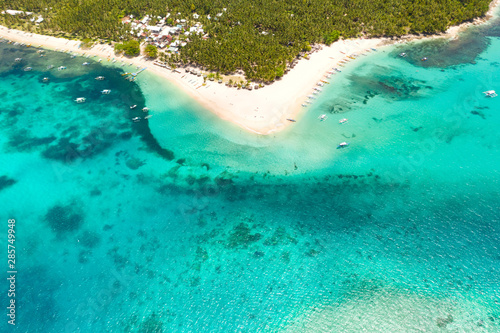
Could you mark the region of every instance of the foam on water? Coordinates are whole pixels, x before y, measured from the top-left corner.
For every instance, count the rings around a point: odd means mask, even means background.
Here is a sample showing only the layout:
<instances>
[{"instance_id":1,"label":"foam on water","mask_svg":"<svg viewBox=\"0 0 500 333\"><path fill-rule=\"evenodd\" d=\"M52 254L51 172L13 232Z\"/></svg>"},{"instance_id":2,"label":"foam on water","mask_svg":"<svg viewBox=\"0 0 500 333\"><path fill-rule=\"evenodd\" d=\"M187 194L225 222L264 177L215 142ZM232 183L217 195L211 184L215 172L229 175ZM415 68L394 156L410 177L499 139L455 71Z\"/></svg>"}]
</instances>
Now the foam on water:
<instances>
[{"instance_id":1,"label":"foam on water","mask_svg":"<svg viewBox=\"0 0 500 333\"><path fill-rule=\"evenodd\" d=\"M285 131L269 136L254 136L216 118L173 87L144 71L135 83L123 80L122 71L94 62L82 67L83 58L51 52L41 59L34 50L0 43L0 133L0 200L4 219L17 218L18 300L18 332L329 332L451 331L496 332L500 329L499 278L499 143L496 129L500 123L500 100L484 98L482 91L496 88L500 73L496 61L500 40L491 36L497 27L493 25L463 37L461 46L437 41L385 48L346 66L319 97L316 103ZM481 46L474 56L461 54L470 52L469 38L476 38ZM152 118L134 124L132 117L144 117L143 106L149 107ZM432 59L437 54L449 54L445 65ZM47 64L68 66L66 71L47 70ZM352 143L347 149L335 149L342 140ZM87 97L87 103L74 104L75 97ZM417 60L423 53L429 58L427 64ZM111 95L100 95L101 89L112 89ZM15 57L23 57L23 64L14 64ZM337 122L343 117L350 119L345 125ZM317 117L323 113L329 118L322 122ZM97 75L105 75L104 81L93 80ZM409 54L408 58L397 57L403 51ZM34 71L22 71L28 64ZM0 234L6 240L6 227Z\"/></svg>"}]
</instances>

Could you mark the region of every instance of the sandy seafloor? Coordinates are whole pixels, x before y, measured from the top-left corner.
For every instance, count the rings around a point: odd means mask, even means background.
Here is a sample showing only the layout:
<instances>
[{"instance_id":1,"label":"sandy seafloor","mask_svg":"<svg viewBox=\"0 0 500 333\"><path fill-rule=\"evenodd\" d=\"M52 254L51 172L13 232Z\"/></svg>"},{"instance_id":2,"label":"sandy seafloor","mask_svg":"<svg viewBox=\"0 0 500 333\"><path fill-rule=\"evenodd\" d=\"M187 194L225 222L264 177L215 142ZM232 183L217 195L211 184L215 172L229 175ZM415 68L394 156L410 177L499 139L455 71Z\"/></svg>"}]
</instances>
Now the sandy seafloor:
<instances>
[{"instance_id":1,"label":"sandy seafloor","mask_svg":"<svg viewBox=\"0 0 500 333\"><path fill-rule=\"evenodd\" d=\"M286 130L267 136L254 135L218 118L191 101L175 87L144 71L135 84L124 80L121 74L134 68L115 68L94 62L82 67L83 58L50 51L40 58L35 49L0 43L0 212L5 225L0 230L1 241L7 245L7 219L16 218L17 312L15 332L500 332L500 135L500 98L485 98L482 92L493 88L500 92L500 29L496 19L483 26L470 28L455 41L435 40L386 47L353 61L336 74L315 101ZM149 106L152 118L135 123L130 119L147 115L140 108ZM67 66L67 70L46 69L50 64ZM335 149L342 140L351 143L347 149ZM6 292L0 291L0 304L8 304ZM86 97L86 103L75 104L76 97ZM0 330L10 329L4 316ZM111 95L100 95L102 89L112 89ZM98 75L105 75L105 81L93 80ZM1 290L9 289L4 278Z\"/></svg>"}]
</instances>

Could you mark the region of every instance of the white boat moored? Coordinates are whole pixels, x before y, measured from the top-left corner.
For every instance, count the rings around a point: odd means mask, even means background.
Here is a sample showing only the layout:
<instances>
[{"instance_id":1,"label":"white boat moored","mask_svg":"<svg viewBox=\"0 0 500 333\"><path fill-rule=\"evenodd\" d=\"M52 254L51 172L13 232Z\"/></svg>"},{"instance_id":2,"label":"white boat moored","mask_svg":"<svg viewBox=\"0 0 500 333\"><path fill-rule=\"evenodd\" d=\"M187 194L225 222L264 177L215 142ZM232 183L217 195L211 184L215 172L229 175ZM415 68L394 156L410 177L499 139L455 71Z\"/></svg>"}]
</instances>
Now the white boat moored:
<instances>
[{"instance_id":1,"label":"white boat moored","mask_svg":"<svg viewBox=\"0 0 500 333\"><path fill-rule=\"evenodd\" d=\"M495 90L489 90L482 93L485 94L486 97L497 97L497 92L496 94Z\"/></svg>"},{"instance_id":2,"label":"white boat moored","mask_svg":"<svg viewBox=\"0 0 500 333\"><path fill-rule=\"evenodd\" d=\"M83 97L78 97L80 98L76 98L75 101L77 103L83 103L87 100Z\"/></svg>"},{"instance_id":3,"label":"white boat moored","mask_svg":"<svg viewBox=\"0 0 500 333\"><path fill-rule=\"evenodd\" d=\"M345 147L349 146L349 143L345 142L341 142L337 147L337 149L345 148Z\"/></svg>"},{"instance_id":4,"label":"white boat moored","mask_svg":"<svg viewBox=\"0 0 500 333\"><path fill-rule=\"evenodd\" d=\"M102 94L106 95L111 93L111 90L107 89L103 90L102 89L101 94Z\"/></svg>"}]
</instances>

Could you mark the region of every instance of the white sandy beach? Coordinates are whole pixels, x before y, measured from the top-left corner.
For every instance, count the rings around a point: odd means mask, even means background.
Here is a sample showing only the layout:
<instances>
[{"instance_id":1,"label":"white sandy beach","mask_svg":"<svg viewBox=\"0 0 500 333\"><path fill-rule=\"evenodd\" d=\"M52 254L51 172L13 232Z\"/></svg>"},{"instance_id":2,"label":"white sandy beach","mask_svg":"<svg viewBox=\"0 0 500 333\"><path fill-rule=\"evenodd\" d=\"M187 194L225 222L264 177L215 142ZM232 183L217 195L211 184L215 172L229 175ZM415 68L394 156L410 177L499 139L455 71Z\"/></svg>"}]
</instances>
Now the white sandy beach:
<instances>
[{"instance_id":1,"label":"white sandy beach","mask_svg":"<svg viewBox=\"0 0 500 333\"><path fill-rule=\"evenodd\" d=\"M261 89L250 91L242 89L230 88L212 81L208 81L206 86L200 87L204 78L185 73L182 68L179 73L154 65L152 60L143 57L129 58L115 55L113 46L97 44L90 49L80 49L81 42L20 31L0 26L0 36L9 40L52 49L71 51L72 53L85 54L99 57L103 60L113 58L142 67L147 67L148 71L155 73L175 83L209 110L213 112L223 119L233 122L250 131L261 134L268 134L284 128L291 123L288 118L295 119L300 116L300 111L309 109L301 106L307 99L320 80L343 60L351 60L348 55L359 55L386 44L392 44L390 40L381 38L341 40L329 46L323 46L322 50L311 54L309 60L303 59L280 80ZM471 23L467 23L459 26L452 27L444 34L438 36L452 38ZM491 17L494 9L500 1L496 0L491 3L487 18ZM485 19L478 19L475 23L485 22ZM406 41L416 36L400 39Z\"/></svg>"}]
</instances>

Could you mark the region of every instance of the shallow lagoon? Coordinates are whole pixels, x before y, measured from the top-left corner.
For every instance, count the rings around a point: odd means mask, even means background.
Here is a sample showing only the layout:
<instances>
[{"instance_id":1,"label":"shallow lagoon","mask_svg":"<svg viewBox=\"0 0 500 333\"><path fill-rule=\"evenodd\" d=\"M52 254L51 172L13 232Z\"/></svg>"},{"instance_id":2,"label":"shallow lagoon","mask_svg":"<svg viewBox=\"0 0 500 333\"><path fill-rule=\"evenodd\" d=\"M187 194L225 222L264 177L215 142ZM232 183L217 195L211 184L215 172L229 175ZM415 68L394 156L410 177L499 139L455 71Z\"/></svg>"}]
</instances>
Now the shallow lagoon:
<instances>
[{"instance_id":1,"label":"shallow lagoon","mask_svg":"<svg viewBox=\"0 0 500 333\"><path fill-rule=\"evenodd\" d=\"M4 219L17 219L18 275L18 332L276 332L443 331L496 332L500 330L499 277L499 148L500 100L483 98L482 91L494 89L500 75L496 56L500 50L500 40L496 36L496 25L470 32L455 42L432 41L384 48L350 63L336 76L314 105L286 130L269 136L256 136L220 120L165 83L144 72L134 84L123 79L121 70L93 61L90 66L82 66L83 58L51 52L41 59L35 50L0 43L1 136L0 197ZM147 122L131 122L147 105L153 117ZM66 71L47 70L47 64L68 66ZM347 149L335 149L342 140L352 143ZM75 104L73 98L87 97L85 104ZM100 95L101 89L112 89L111 95ZM425 64L418 60L423 54L430 59ZM329 116L324 122L317 120L322 113ZM346 125L337 123L343 117L350 119ZM23 57L23 63L15 65L14 58ZM28 64L34 68L30 73L22 70ZM397 57L401 51L410 54L407 58ZM93 80L103 74L106 81ZM6 240L7 227L0 232Z\"/></svg>"}]
</instances>

